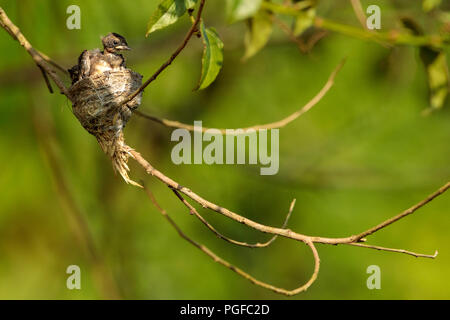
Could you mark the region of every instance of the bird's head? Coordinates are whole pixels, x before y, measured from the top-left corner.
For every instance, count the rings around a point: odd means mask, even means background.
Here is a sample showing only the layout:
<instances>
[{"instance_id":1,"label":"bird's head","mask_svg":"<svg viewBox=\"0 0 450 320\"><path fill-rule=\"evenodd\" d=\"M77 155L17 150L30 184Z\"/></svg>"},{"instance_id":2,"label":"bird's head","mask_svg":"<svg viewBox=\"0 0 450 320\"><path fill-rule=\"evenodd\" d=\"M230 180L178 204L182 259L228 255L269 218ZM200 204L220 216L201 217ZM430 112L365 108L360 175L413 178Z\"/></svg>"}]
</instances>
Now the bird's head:
<instances>
[{"instance_id":1,"label":"bird's head","mask_svg":"<svg viewBox=\"0 0 450 320\"><path fill-rule=\"evenodd\" d=\"M122 50L131 50L128 46L128 45L124 37L116 33L110 33L101 39L104 47L104 50L111 53L115 53Z\"/></svg>"}]
</instances>

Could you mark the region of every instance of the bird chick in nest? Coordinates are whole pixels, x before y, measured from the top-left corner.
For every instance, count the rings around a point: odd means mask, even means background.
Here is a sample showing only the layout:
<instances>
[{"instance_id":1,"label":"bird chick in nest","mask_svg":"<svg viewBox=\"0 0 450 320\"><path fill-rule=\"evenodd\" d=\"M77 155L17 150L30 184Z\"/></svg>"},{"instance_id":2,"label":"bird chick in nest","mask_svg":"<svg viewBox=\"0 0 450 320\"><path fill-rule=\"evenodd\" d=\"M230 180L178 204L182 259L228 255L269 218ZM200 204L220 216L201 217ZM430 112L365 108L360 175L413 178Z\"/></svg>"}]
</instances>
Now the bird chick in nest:
<instances>
[{"instance_id":1,"label":"bird chick in nest","mask_svg":"<svg viewBox=\"0 0 450 320\"><path fill-rule=\"evenodd\" d=\"M126 67L124 57L118 52L130 49L124 37L116 33L111 33L102 38L103 51L96 49L83 51L78 60L78 64L69 69L72 81L72 85L69 89L72 99L72 109L74 114L86 130L96 138L104 152L111 158L114 170L120 174L127 183L138 185L128 177L127 159L131 156L131 148L125 144L123 130L135 109L141 104L142 92L129 102L125 103L120 102L142 86L142 75Z\"/></svg>"},{"instance_id":2,"label":"bird chick in nest","mask_svg":"<svg viewBox=\"0 0 450 320\"><path fill-rule=\"evenodd\" d=\"M103 52L98 49L88 50L84 50L78 58L78 64L68 70L72 80L72 84L84 78L110 71L116 71L126 67L125 58L118 52L125 50L131 50L128 46L126 39L122 36L116 33L109 33L108 35L102 38Z\"/></svg>"}]
</instances>

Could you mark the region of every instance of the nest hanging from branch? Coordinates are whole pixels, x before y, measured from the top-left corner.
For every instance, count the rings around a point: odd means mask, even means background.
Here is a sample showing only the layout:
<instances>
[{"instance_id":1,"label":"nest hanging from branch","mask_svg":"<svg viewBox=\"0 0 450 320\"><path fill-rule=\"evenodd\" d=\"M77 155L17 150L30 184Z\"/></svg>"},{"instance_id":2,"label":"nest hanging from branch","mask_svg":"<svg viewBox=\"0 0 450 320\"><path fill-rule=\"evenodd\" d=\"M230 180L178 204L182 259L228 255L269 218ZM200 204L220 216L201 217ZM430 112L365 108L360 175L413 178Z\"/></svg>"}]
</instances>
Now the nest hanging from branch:
<instances>
[{"instance_id":1,"label":"nest hanging from branch","mask_svg":"<svg viewBox=\"0 0 450 320\"><path fill-rule=\"evenodd\" d=\"M139 185L128 177L128 173L129 169L127 163L131 153L132 148L126 145L123 133L123 129L130 118L133 111L141 104L142 92L126 104L121 103L125 98L138 89L139 89L142 83L142 75L124 67L122 70L106 72L81 79L74 84L69 88L69 92L72 98L73 106L73 112L82 125L90 134L94 135L105 153L111 158L114 170L120 174L126 182L135 185Z\"/></svg>"}]
</instances>

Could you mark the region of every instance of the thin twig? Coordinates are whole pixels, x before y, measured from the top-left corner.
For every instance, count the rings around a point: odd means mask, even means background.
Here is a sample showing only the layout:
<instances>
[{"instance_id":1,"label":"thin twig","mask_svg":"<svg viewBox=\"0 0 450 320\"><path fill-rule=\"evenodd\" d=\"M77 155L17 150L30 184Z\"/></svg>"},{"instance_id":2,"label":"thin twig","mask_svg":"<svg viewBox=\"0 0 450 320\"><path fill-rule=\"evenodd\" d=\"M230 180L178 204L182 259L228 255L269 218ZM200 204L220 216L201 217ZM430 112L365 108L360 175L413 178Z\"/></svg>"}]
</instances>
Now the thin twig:
<instances>
[{"instance_id":1,"label":"thin twig","mask_svg":"<svg viewBox=\"0 0 450 320\"><path fill-rule=\"evenodd\" d=\"M275 235L267 241L263 243L259 243L251 244L245 242L237 241L225 236L220 233L204 218L198 212L189 202L185 200L179 192L175 189L171 188L171 189L184 205L188 208L190 213L194 215L211 231L219 238L224 240L230 243L240 246L252 248L261 248L270 246L273 242L277 239L278 235ZM294 208L296 200L294 199L291 203L288 213L283 224L281 228L285 229L288 223L290 217Z\"/></svg>"},{"instance_id":2,"label":"thin twig","mask_svg":"<svg viewBox=\"0 0 450 320\"><path fill-rule=\"evenodd\" d=\"M131 150L130 154L148 173L154 176L181 195L182 193L205 208L209 209L261 232L284 237L302 242L309 246L313 253L315 264L313 275L305 285L293 290L288 290L276 287L257 280L248 274L219 257L202 245L195 242L186 237L171 219L167 215L164 210L160 210L170 223L174 226L181 236L215 260L253 283L282 294L293 295L305 290L316 280L319 269L320 260L314 243L329 244L333 245L345 244L380 250L400 253L429 258L434 256L415 253L401 249L386 248L377 246L362 244L366 237L411 214L448 190L450 186L449 182L425 199L394 217L387 220L359 234L341 238L330 238L304 235L285 228L277 228L261 224L217 205L203 198L187 188L182 186L153 167L136 150ZM370 40L386 41L393 44L400 44L421 45L426 44L438 46L449 39L442 37L420 37L396 33L369 33L364 30L356 29L352 27L338 24L319 18L315 18L315 25L330 30ZM49 75L63 93L70 99L67 89L50 64L56 67L49 58L35 50L18 29L9 19L4 11L0 7L0 25L16 40L21 44L30 55L38 66L44 69L45 73ZM281 128L312 108L332 86L335 75L342 65L342 62L332 74L322 90L304 107L286 118L276 122L260 126L255 126L245 129L266 129ZM196 19L183 42L167 61L160 67L154 75L147 80L141 88L126 98L122 103L127 103L140 93L147 86L164 70L168 67L185 47L192 35L196 33L203 9L205 0L201 0ZM272 6L275 12L291 15L297 15L299 10L293 7L288 8L267 2L262 3L267 6Z\"/></svg>"},{"instance_id":3,"label":"thin twig","mask_svg":"<svg viewBox=\"0 0 450 320\"><path fill-rule=\"evenodd\" d=\"M361 25L364 29L368 29L367 26L366 21L366 17L360 1L361 0L350 0L354 13Z\"/></svg>"},{"instance_id":4,"label":"thin twig","mask_svg":"<svg viewBox=\"0 0 450 320\"><path fill-rule=\"evenodd\" d=\"M442 194L450 188L450 182L447 182L446 184L423 200L409 208L405 210L399 214L381 223L376 226L365 231L354 237L358 240L370 235L381 229L382 229L391 224L413 213L437 197Z\"/></svg>"},{"instance_id":5,"label":"thin twig","mask_svg":"<svg viewBox=\"0 0 450 320\"><path fill-rule=\"evenodd\" d=\"M342 244L346 244L360 242L367 236L399 220L407 215L411 214L424 205L443 193L450 188L450 181L438 190L422 201L398 215L382 223L359 234L341 238L332 238L306 235L295 232L289 229L278 228L265 225L244 217L230 210L213 203L203 198L191 190L181 185L154 168L139 152L132 150L131 153L134 159L145 169L147 173L157 178L168 186L179 191L204 207L221 214L233 220L264 233L267 233L281 236L306 243L309 242L335 245Z\"/></svg>"},{"instance_id":6,"label":"thin twig","mask_svg":"<svg viewBox=\"0 0 450 320\"><path fill-rule=\"evenodd\" d=\"M158 77L161 72L165 70L169 66L170 66L175 59L181 52L184 49L191 38L197 31L203 10L205 2L205 0L201 0L195 21L189 30L180 46L176 50L170 57L141 87L134 92L128 96L122 101L121 100L120 105L124 105L132 100L139 94L152 82Z\"/></svg>"},{"instance_id":7,"label":"thin twig","mask_svg":"<svg viewBox=\"0 0 450 320\"><path fill-rule=\"evenodd\" d=\"M307 51L304 43L298 38L297 37L289 26L281 20L276 16L274 15L272 19L289 38L292 42L296 44L301 53L306 53Z\"/></svg>"},{"instance_id":8,"label":"thin twig","mask_svg":"<svg viewBox=\"0 0 450 320\"><path fill-rule=\"evenodd\" d=\"M313 273L309 280L303 285L293 290L289 290L271 285L255 278L241 269L231 264L227 261L217 255L205 246L195 241L188 237L167 213L158 203L152 192L144 185L144 189L154 205L163 216L177 232L181 237L200 250L211 258L216 262L222 265L256 285L270 290L277 293L292 296L307 290L317 278L320 266L320 259L317 250L311 241L307 242L306 243L313 253L315 264Z\"/></svg>"},{"instance_id":9,"label":"thin twig","mask_svg":"<svg viewBox=\"0 0 450 320\"><path fill-rule=\"evenodd\" d=\"M43 66L37 65L41 72L46 84L49 91L49 92L53 94L53 90L50 82L45 71L42 67Z\"/></svg>"},{"instance_id":10,"label":"thin twig","mask_svg":"<svg viewBox=\"0 0 450 320\"><path fill-rule=\"evenodd\" d=\"M245 132L249 130L276 129L284 127L304 114L314 107L325 95L331 88L333 86L336 75L343 66L345 62L344 58L333 71L330 75L327 81L321 90L305 105L300 109L281 120L275 122L243 128L241 132ZM182 128L190 131L205 132L209 130L213 130L225 135L228 134L240 134L232 129L220 129L194 126L175 121L157 117L152 115L149 115L140 111L134 111L134 113L141 117L161 124L167 127L178 128Z\"/></svg>"},{"instance_id":11,"label":"thin twig","mask_svg":"<svg viewBox=\"0 0 450 320\"><path fill-rule=\"evenodd\" d=\"M368 28L366 23L367 19L365 13L361 4L360 0L350 0L353 10L362 27L368 32L375 33L373 32L377 32ZM374 41L387 48L388 48L393 45L391 45L385 44L387 43L376 39L374 39Z\"/></svg>"},{"instance_id":12,"label":"thin twig","mask_svg":"<svg viewBox=\"0 0 450 320\"><path fill-rule=\"evenodd\" d=\"M416 257L430 258L433 259L437 257L438 253L437 249L433 255L422 254L402 249L399 249L384 247L359 243L350 243L346 245L348 245L361 247L366 248L373 249L381 251L385 251L397 253L402 253Z\"/></svg>"},{"instance_id":13,"label":"thin twig","mask_svg":"<svg viewBox=\"0 0 450 320\"><path fill-rule=\"evenodd\" d=\"M49 66L47 62L39 52L33 48L29 42L20 31L18 27L13 24L6 14L4 10L0 6L0 26L6 30L19 44L25 48L37 65L45 71L55 83L63 94L71 100L70 95L66 87L62 81L58 76L53 68Z\"/></svg>"},{"instance_id":14,"label":"thin twig","mask_svg":"<svg viewBox=\"0 0 450 320\"><path fill-rule=\"evenodd\" d=\"M40 51L38 50L36 50L37 52L44 60L52 65L66 75L70 75L69 74L68 70L57 63L49 57Z\"/></svg>"}]
</instances>

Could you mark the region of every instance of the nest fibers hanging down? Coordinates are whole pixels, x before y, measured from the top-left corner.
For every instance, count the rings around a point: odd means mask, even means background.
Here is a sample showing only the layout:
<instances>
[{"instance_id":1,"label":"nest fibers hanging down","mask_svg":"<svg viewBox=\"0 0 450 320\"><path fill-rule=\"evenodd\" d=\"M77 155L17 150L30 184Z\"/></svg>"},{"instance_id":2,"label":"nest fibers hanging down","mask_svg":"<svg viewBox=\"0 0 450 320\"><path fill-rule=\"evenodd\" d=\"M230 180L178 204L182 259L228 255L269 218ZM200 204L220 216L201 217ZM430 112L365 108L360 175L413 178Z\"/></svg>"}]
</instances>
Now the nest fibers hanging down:
<instances>
[{"instance_id":1,"label":"nest fibers hanging down","mask_svg":"<svg viewBox=\"0 0 450 320\"><path fill-rule=\"evenodd\" d=\"M125 68L120 69L122 70L106 72L81 79L71 86L69 89L73 104L73 112L82 125L90 134L94 135L105 153L111 158L114 170L120 174L126 182L135 185L139 185L128 177L128 158L132 156L130 152L132 148L126 145L124 139L123 130L132 113L141 104L142 92L128 103L122 105L121 101L138 89L142 83L142 75Z\"/></svg>"}]
</instances>

